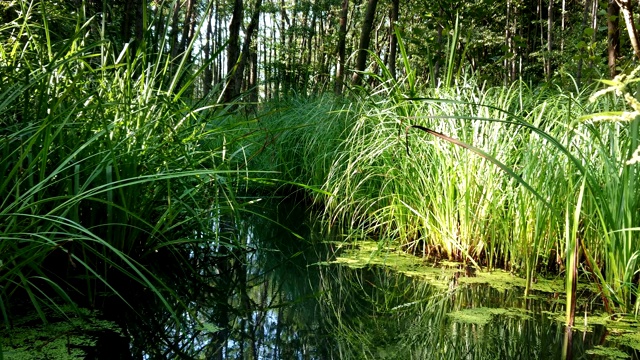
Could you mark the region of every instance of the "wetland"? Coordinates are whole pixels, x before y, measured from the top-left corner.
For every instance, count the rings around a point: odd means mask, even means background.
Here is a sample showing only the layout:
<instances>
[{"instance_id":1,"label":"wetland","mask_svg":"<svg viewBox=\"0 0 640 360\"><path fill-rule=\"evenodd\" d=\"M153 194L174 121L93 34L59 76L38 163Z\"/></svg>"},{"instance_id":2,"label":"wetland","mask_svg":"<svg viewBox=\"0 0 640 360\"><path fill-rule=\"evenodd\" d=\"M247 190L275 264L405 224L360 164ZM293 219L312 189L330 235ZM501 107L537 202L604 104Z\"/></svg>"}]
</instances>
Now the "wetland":
<instances>
[{"instance_id":1,"label":"wetland","mask_svg":"<svg viewBox=\"0 0 640 360\"><path fill-rule=\"evenodd\" d=\"M294 202L279 198L256 203L249 214L234 222L215 221L227 235L245 244L242 251L223 253L214 241L205 241L197 248L190 248L188 262L200 276L186 277L165 258L151 260L147 266L156 267L164 282L175 291L173 313L148 289L133 282L119 289L125 299L109 296L103 298L101 312L84 310L80 318L67 308L68 320L50 318L48 325L38 324L36 313L17 321L12 332L3 331L4 359L90 358L95 359L238 359L464 359L636 359L640 358L640 341L636 322L629 317L613 318L605 313L596 286L583 282L579 283L576 325L568 333L564 324L565 300L563 278L537 279L529 296L524 297L525 279L503 270L488 271L474 268L467 264L429 259L411 255L388 243L365 240L345 242L337 234L329 235L312 212Z\"/></svg>"}]
</instances>

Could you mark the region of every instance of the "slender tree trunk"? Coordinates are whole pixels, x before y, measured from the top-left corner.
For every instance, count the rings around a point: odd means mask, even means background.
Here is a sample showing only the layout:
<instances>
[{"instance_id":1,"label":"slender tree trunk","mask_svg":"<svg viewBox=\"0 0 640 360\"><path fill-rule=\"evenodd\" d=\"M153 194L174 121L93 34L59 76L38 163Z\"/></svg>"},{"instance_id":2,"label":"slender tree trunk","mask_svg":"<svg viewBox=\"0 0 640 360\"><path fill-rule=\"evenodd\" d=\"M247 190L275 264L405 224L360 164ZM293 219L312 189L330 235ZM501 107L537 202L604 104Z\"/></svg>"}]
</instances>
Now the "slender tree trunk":
<instances>
[{"instance_id":1,"label":"slender tree trunk","mask_svg":"<svg viewBox=\"0 0 640 360\"><path fill-rule=\"evenodd\" d=\"M610 76L612 79L618 74L617 69L617 59L620 54L620 35L619 20L620 8L615 0L609 0L608 5L607 19L608 31L608 64Z\"/></svg>"},{"instance_id":2,"label":"slender tree trunk","mask_svg":"<svg viewBox=\"0 0 640 360\"><path fill-rule=\"evenodd\" d=\"M548 0L548 6L547 29L547 59L545 72L546 74L546 80L550 82L552 75L552 61L553 39L553 0Z\"/></svg>"},{"instance_id":3,"label":"slender tree trunk","mask_svg":"<svg viewBox=\"0 0 640 360\"><path fill-rule=\"evenodd\" d=\"M625 20L626 25L631 45L634 52L634 55L640 59L640 45L638 41L638 36L633 17L633 13L632 6L630 0L615 0L619 6Z\"/></svg>"},{"instance_id":4,"label":"slender tree trunk","mask_svg":"<svg viewBox=\"0 0 640 360\"><path fill-rule=\"evenodd\" d=\"M222 39L223 31L222 20L222 16L220 9L220 0L216 0L216 28L214 33L216 34L216 49L220 50L223 45ZM223 76L223 52L219 50L218 56L216 62L216 71L214 75L214 82L218 83L222 82Z\"/></svg>"},{"instance_id":5,"label":"slender tree trunk","mask_svg":"<svg viewBox=\"0 0 640 360\"><path fill-rule=\"evenodd\" d=\"M336 75L335 89L335 93L339 95L342 94L343 88L345 66L346 56L346 43L347 21L349 2L349 0L343 0L342 7L340 14L340 25L338 35L338 65Z\"/></svg>"},{"instance_id":6,"label":"slender tree trunk","mask_svg":"<svg viewBox=\"0 0 640 360\"><path fill-rule=\"evenodd\" d=\"M239 61L233 77L235 77L234 83L235 87L232 97L236 97L240 94L242 89L245 69L250 57L250 47L254 32L259 28L259 17L262 5L262 0L257 0L255 6L250 22L245 32L245 36Z\"/></svg>"},{"instance_id":7,"label":"slender tree trunk","mask_svg":"<svg viewBox=\"0 0 640 360\"><path fill-rule=\"evenodd\" d=\"M146 0L136 0L132 2L134 2L136 17L136 19L134 27L136 44L135 45L136 47L142 44L143 41L145 20L144 18L145 14L144 7L146 7Z\"/></svg>"},{"instance_id":8,"label":"slender tree trunk","mask_svg":"<svg viewBox=\"0 0 640 360\"><path fill-rule=\"evenodd\" d=\"M397 77L396 72L397 44L397 38L395 34L395 27L398 21L399 17L399 0L392 0L392 6L390 12L390 22L389 49L389 58L388 65L389 71L394 81Z\"/></svg>"},{"instance_id":9,"label":"slender tree trunk","mask_svg":"<svg viewBox=\"0 0 640 360\"><path fill-rule=\"evenodd\" d=\"M154 18L156 22L155 24L156 28L155 32L151 35L153 36L152 47L154 56L157 56L158 52L165 49L160 49L160 46L165 37L165 17L163 13L163 7L164 3L160 3L156 5L156 9L154 13Z\"/></svg>"},{"instance_id":10,"label":"slender tree trunk","mask_svg":"<svg viewBox=\"0 0 640 360\"><path fill-rule=\"evenodd\" d=\"M253 48L251 51L251 61L249 81L248 87L250 91L250 102L257 103L259 98L258 67L258 55L257 48Z\"/></svg>"},{"instance_id":11,"label":"slender tree trunk","mask_svg":"<svg viewBox=\"0 0 640 360\"><path fill-rule=\"evenodd\" d=\"M522 50L517 42L512 39L511 41L512 47L512 51L513 55L511 63L511 71L510 76L512 81L516 81L521 74L522 62ZM513 7L513 12L512 19L513 19L511 28L513 33L518 33L520 38L523 39L522 32L522 26L519 25L518 20L520 15L519 10L517 6Z\"/></svg>"},{"instance_id":12,"label":"slender tree trunk","mask_svg":"<svg viewBox=\"0 0 640 360\"><path fill-rule=\"evenodd\" d=\"M240 29L243 18L243 0L234 0L233 14L229 28L229 35L227 57L227 71L228 81L224 96L225 102L231 102L236 94L236 83L238 79L237 75L238 71L236 67L238 59L240 55L240 46L239 41Z\"/></svg>"},{"instance_id":13,"label":"slender tree trunk","mask_svg":"<svg viewBox=\"0 0 640 360\"><path fill-rule=\"evenodd\" d=\"M442 8L440 8L439 13L437 24L436 23L437 31L436 41L437 47L437 53L435 57L435 62L433 66L433 77L431 81L434 82L433 86L438 86L438 82L440 77L440 71L442 62L442 58L441 54L444 54L443 47L443 33L444 27L441 22L444 16L444 12Z\"/></svg>"},{"instance_id":14,"label":"slender tree trunk","mask_svg":"<svg viewBox=\"0 0 640 360\"><path fill-rule=\"evenodd\" d=\"M172 58L177 57L179 45L178 36L180 27L178 26L179 18L179 12L182 0L177 0L174 5L172 19L171 23L170 42L170 53Z\"/></svg>"},{"instance_id":15,"label":"slender tree trunk","mask_svg":"<svg viewBox=\"0 0 640 360\"><path fill-rule=\"evenodd\" d=\"M273 71L272 76L274 81L272 91L272 98L278 99L281 85L281 81L283 74L282 64L281 57L283 56L284 50L278 52L276 51L277 37L277 33L274 25L272 33L271 62L273 67ZM277 18L276 14L274 14L273 24L276 24ZM280 32L284 32L284 28L282 25Z\"/></svg>"},{"instance_id":16,"label":"slender tree trunk","mask_svg":"<svg viewBox=\"0 0 640 360\"><path fill-rule=\"evenodd\" d=\"M135 1L125 1L124 6L123 12L124 12L122 20L121 31L121 39L125 44L130 40L133 9L135 5Z\"/></svg>"},{"instance_id":17,"label":"slender tree trunk","mask_svg":"<svg viewBox=\"0 0 640 360\"><path fill-rule=\"evenodd\" d=\"M205 39L204 50L203 48L204 54L205 66L203 83L203 96L207 96L211 92L213 81L213 73L211 57L212 49L213 27L212 29L214 19L213 18L213 10L209 14L208 19Z\"/></svg>"},{"instance_id":18,"label":"slender tree trunk","mask_svg":"<svg viewBox=\"0 0 640 360\"><path fill-rule=\"evenodd\" d=\"M511 1L507 0L506 6L506 18L505 33L505 37L506 47L511 54L513 49L512 42L512 36L510 20L511 14ZM511 74L511 70L510 72L512 60L510 56L505 56L504 63L503 63L505 70L505 76L504 80L505 86L508 81L513 81Z\"/></svg>"},{"instance_id":19,"label":"slender tree trunk","mask_svg":"<svg viewBox=\"0 0 640 360\"><path fill-rule=\"evenodd\" d=\"M595 44L597 39L598 27L598 18L599 4L599 0L592 0L591 7L591 25L592 33L591 44ZM589 65L590 70L593 70L595 68L596 64L594 60L596 56L590 56L591 59ZM588 55L594 55L593 53Z\"/></svg>"},{"instance_id":20,"label":"slender tree trunk","mask_svg":"<svg viewBox=\"0 0 640 360\"><path fill-rule=\"evenodd\" d=\"M561 20L561 33L560 40L561 38L560 50L561 54L563 53L564 49L565 38L566 22L566 0L562 0L562 6L561 11L562 9Z\"/></svg>"},{"instance_id":21,"label":"slender tree trunk","mask_svg":"<svg viewBox=\"0 0 640 360\"><path fill-rule=\"evenodd\" d=\"M187 0L186 8L187 7L185 15L184 22L182 30L182 35L180 40L180 44L178 53L183 54L186 50L187 46L191 41L194 35L196 22L195 19L195 13L194 9L196 0Z\"/></svg>"},{"instance_id":22,"label":"slender tree trunk","mask_svg":"<svg viewBox=\"0 0 640 360\"><path fill-rule=\"evenodd\" d=\"M267 50L268 28L266 25L267 23L267 14L263 12L263 21L264 27L263 25L262 58L264 73L264 98L269 100L270 92L269 88L270 84L270 67L271 65L269 59L270 52Z\"/></svg>"},{"instance_id":23,"label":"slender tree trunk","mask_svg":"<svg viewBox=\"0 0 640 360\"><path fill-rule=\"evenodd\" d=\"M375 18L378 0L368 0L368 3L362 28L361 33L358 50L358 54L356 62L356 71L353 76L352 80L355 85L359 85L362 80L362 73L365 70L368 50L370 45L372 25Z\"/></svg>"},{"instance_id":24,"label":"slender tree trunk","mask_svg":"<svg viewBox=\"0 0 640 360\"><path fill-rule=\"evenodd\" d=\"M286 39L286 30L290 28L290 22L286 10L286 5L284 0L281 0L280 5L281 22L280 35L281 44L280 45L282 50L280 52L280 65L279 63L280 71L280 79L282 86L283 93L287 94L289 92L290 78L290 70L288 66L288 59L290 56L290 52L288 51Z\"/></svg>"},{"instance_id":25,"label":"slender tree trunk","mask_svg":"<svg viewBox=\"0 0 640 360\"><path fill-rule=\"evenodd\" d=\"M579 88L581 84L582 72L584 61L582 56L579 57L578 64L576 74L576 81L578 85ZM581 24L581 29L583 32L585 28L586 30L586 25L588 13L588 2L585 2L585 8L584 6L583 16ZM616 0L612 0L610 1L614 1Z\"/></svg>"},{"instance_id":26,"label":"slender tree trunk","mask_svg":"<svg viewBox=\"0 0 640 360\"><path fill-rule=\"evenodd\" d=\"M316 38L316 23L317 17L315 11L312 10L312 18L310 28L310 35L307 43L306 54L306 62L305 73L303 79L303 88L306 95L308 87L311 83L310 77L315 68L312 63L313 57L312 58L313 50L313 45Z\"/></svg>"}]
</instances>

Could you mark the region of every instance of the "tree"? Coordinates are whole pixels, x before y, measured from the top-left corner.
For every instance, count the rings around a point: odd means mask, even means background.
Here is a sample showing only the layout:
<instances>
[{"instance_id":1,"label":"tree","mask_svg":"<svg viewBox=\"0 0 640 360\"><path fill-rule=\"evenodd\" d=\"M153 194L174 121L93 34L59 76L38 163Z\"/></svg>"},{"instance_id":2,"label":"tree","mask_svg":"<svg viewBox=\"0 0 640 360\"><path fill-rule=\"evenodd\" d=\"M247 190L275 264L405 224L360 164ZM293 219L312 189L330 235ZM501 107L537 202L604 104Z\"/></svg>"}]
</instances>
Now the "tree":
<instances>
[{"instance_id":1,"label":"tree","mask_svg":"<svg viewBox=\"0 0 640 360\"><path fill-rule=\"evenodd\" d=\"M343 0L340 15L340 25L338 35L338 46L337 44L338 61L336 74L335 89L335 93L338 95L342 93L344 78L344 74L346 51L347 18L348 14L349 2L348 0Z\"/></svg>"},{"instance_id":2,"label":"tree","mask_svg":"<svg viewBox=\"0 0 640 360\"><path fill-rule=\"evenodd\" d=\"M633 17L633 12L630 0L615 0L618 5L619 6L625 20L631 45L634 52L634 55L640 59L640 45L638 41L638 36Z\"/></svg>"},{"instance_id":3,"label":"tree","mask_svg":"<svg viewBox=\"0 0 640 360\"><path fill-rule=\"evenodd\" d=\"M552 62L551 58L553 47L553 0L548 0L548 6L547 29L547 58L545 70L546 78L547 81L550 81L552 74Z\"/></svg>"},{"instance_id":4,"label":"tree","mask_svg":"<svg viewBox=\"0 0 640 360\"><path fill-rule=\"evenodd\" d=\"M620 37L619 20L620 8L615 0L609 0L608 5L607 17L608 37L608 64L610 77L613 78L617 75L617 59L620 54Z\"/></svg>"},{"instance_id":5,"label":"tree","mask_svg":"<svg viewBox=\"0 0 640 360\"><path fill-rule=\"evenodd\" d=\"M236 71L237 60L240 54L240 43L239 45L240 29L243 18L243 0L234 0L233 14L229 28L229 42L227 50L227 72L228 80L224 95L224 100L229 103L235 97L236 83L234 83L238 80L234 74L235 69Z\"/></svg>"},{"instance_id":6,"label":"tree","mask_svg":"<svg viewBox=\"0 0 640 360\"><path fill-rule=\"evenodd\" d=\"M366 61L370 43L372 26L375 18L378 0L368 0L367 7L361 31L355 72L352 80L355 85L359 85L362 80L362 74L366 67Z\"/></svg>"},{"instance_id":7,"label":"tree","mask_svg":"<svg viewBox=\"0 0 640 360\"><path fill-rule=\"evenodd\" d=\"M389 71L391 75L394 80L396 79L396 68L397 46L397 40L395 32L395 28L399 18L399 0L391 0L392 2L389 19L390 20L389 35L389 58L388 65Z\"/></svg>"}]
</instances>

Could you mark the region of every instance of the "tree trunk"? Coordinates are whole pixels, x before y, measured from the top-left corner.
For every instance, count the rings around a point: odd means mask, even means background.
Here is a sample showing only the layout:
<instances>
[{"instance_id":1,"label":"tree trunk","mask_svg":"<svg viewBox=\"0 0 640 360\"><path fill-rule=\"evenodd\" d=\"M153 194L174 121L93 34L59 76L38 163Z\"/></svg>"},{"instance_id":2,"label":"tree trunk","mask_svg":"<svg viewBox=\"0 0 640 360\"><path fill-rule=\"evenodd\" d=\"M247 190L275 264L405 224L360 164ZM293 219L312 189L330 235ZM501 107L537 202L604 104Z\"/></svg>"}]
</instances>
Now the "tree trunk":
<instances>
[{"instance_id":1,"label":"tree trunk","mask_svg":"<svg viewBox=\"0 0 640 360\"><path fill-rule=\"evenodd\" d=\"M347 21L349 2L349 0L343 0L342 7L340 14L340 25L338 35L338 63L336 75L335 88L335 93L338 95L342 94L344 78L344 74L346 51L346 43Z\"/></svg>"},{"instance_id":2,"label":"tree trunk","mask_svg":"<svg viewBox=\"0 0 640 360\"><path fill-rule=\"evenodd\" d=\"M135 47L141 45L143 41L144 31L144 26L145 22L144 15L145 13L144 8L146 5L146 1L139 0L134 1L136 17L134 28L135 34L135 38L136 42Z\"/></svg>"},{"instance_id":3,"label":"tree trunk","mask_svg":"<svg viewBox=\"0 0 640 360\"><path fill-rule=\"evenodd\" d=\"M613 79L618 73L616 67L617 58L620 56L620 37L619 20L620 8L615 0L609 0L608 5L607 19L608 31L608 64L610 76Z\"/></svg>"},{"instance_id":4,"label":"tree trunk","mask_svg":"<svg viewBox=\"0 0 640 360\"><path fill-rule=\"evenodd\" d=\"M547 57L545 73L547 82L551 80L552 72L552 61L553 39L552 35L553 31L553 0L548 0L547 35Z\"/></svg>"},{"instance_id":5,"label":"tree trunk","mask_svg":"<svg viewBox=\"0 0 640 360\"><path fill-rule=\"evenodd\" d=\"M163 7L164 3L156 4L156 8L154 18L156 22L154 26L156 27L155 31L152 34L153 38L152 43L152 51L155 57L159 52L165 50L159 48L161 41L165 39L165 17L163 13Z\"/></svg>"},{"instance_id":6,"label":"tree trunk","mask_svg":"<svg viewBox=\"0 0 640 360\"><path fill-rule=\"evenodd\" d=\"M182 34L179 48L178 53L183 54L186 50L187 46L191 41L194 35L195 25L195 14L194 9L196 0L187 0L186 8L187 7L184 19L184 23L182 29Z\"/></svg>"},{"instance_id":7,"label":"tree trunk","mask_svg":"<svg viewBox=\"0 0 640 360\"><path fill-rule=\"evenodd\" d=\"M289 80L290 70L288 67L288 60L289 54L288 50L287 45L286 29L290 29L290 22L286 10L286 5L284 0L281 0L280 3L281 25L280 32L280 49L283 49L279 52L280 54L279 62L280 76L280 80L283 94L288 94L289 90Z\"/></svg>"},{"instance_id":8,"label":"tree trunk","mask_svg":"<svg viewBox=\"0 0 640 360\"><path fill-rule=\"evenodd\" d=\"M269 89L271 81L271 77L270 72L271 64L269 59L270 53L267 48L267 40L269 35L267 31L269 27L263 26L263 31L262 54L262 58L264 73L264 96L265 100L270 99L270 91ZM263 22L265 25L268 24L267 19L267 14L263 12ZM273 24L273 22L270 23Z\"/></svg>"},{"instance_id":9,"label":"tree trunk","mask_svg":"<svg viewBox=\"0 0 640 360\"><path fill-rule=\"evenodd\" d=\"M257 0L255 6L250 22L245 32L245 36L239 61L233 77L235 77L234 86L235 84L234 92L232 97L237 97L240 93L242 88L244 76L244 69L245 69L250 57L250 47L252 38L254 33L259 26L259 17L262 5L262 0Z\"/></svg>"},{"instance_id":10,"label":"tree trunk","mask_svg":"<svg viewBox=\"0 0 640 360\"><path fill-rule=\"evenodd\" d=\"M562 0L562 5L561 12L562 10L561 17L561 34L560 38L561 38L560 50L561 54L563 53L564 49L565 40L566 20L566 0Z\"/></svg>"},{"instance_id":11,"label":"tree trunk","mask_svg":"<svg viewBox=\"0 0 640 360\"><path fill-rule=\"evenodd\" d=\"M397 77L396 72L397 45L397 38L395 34L395 27L398 21L399 17L399 0L392 0L392 6L390 12L390 20L389 53L389 58L388 65L389 71L393 79L396 80Z\"/></svg>"},{"instance_id":12,"label":"tree trunk","mask_svg":"<svg viewBox=\"0 0 640 360\"><path fill-rule=\"evenodd\" d=\"M249 81L248 87L249 89L250 95L249 101L253 103L257 103L259 99L258 66L258 53L257 48L251 49L251 61Z\"/></svg>"},{"instance_id":13,"label":"tree trunk","mask_svg":"<svg viewBox=\"0 0 640 360\"><path fill-rule=\"evenodd\" d=\"M507 0L506 7L506 15L505 36L506 48L508 49L509 55L513 52L513 42L511 28L510 20L511 14L511 1ZM510 70L513 59L509 56L505 56L503 66L504 64L505 72L504 84L507 85L508 82L513 81Z\"/></svg>"},{"instance_id":14,"label":"tree trunk","mask_svg":"<svg viewBox=\"0 0 640 360\"><path fill-rule=\"evenodd\" d=\"M640 45L638 42L638 37L637 32L633 18L633 14L632 7L630 0L616 0L616 2L619 6L625 20L630 40L634 53L634 55L640 59Z\"/></svg>"},{"instance_id":15,"label":"tree trunk","mask_svg":"<svg viewBox=\"0 0 640 360\"><path fill-rule=\"evenodd\" d=\"M372 26L375 18L376 11L378 0L368 0L368 3L362 27L358 50L358 54L356 62L356 71L353 76L352 80L355 85L359 85L362 80L362 74L366 67L367 54L370 43Z\"/></svg>"},{"instance_id":16,"label":"tree trunk","mask_svg":"<svg viewBox=\"0 0 640 360\"><path fill-rule=\"evenodd\" d=\"M212 88L213 80L213 73L211 57L212 49L212 44L213 32L212 25L214 20L213 17L213 10L209 14L208 18L205 41L204 48L204 54L205 66L203 83L203 96L207 96L210 92Z\"/></svg>"},{"instance_id":17,"label":"tree trunk","mask_svg":"<svg viewBox=\"0 0 640 360\"><path fill-rule=\"evenodd\" d=\"M172 58L176 57L178 53L179 42L178 41L179 28L178 24L179 18L179 12L182 0L177 0L174 5L172 19L171 23L170 42L170 53Z\"/></svg>"},{"instance_id":18,"label":"tree trunk","mask_svg":"<svg viewBox=\"0 0 640 360\"><path fill-rule=\"evenodd\" d=\"M578 64L576 74L576 80L578 87L580 87L582 78L582 72L584 61L582 56L579 57ZM588 2L585 2L585 8L584 6L583 16L581 24L581 29L583 32L585 28L586 30L586 25L588 13ZM614 1L616 0L611 0Z\"/></svg>"},{"instance_id":19,"label":"tree trunk","mask_svg":"<svg viewBox=\"0 0 640 360\"><path fill-rule=\"evenodd\" d=\"M228 80L224 95L225 102L231 102L235 96L236 83L237 79L235 72L237 72L236 66L240 51L239 37L240 29L243 18L243 0L234 0L233 14L229 28L229 35L227 55L227 72Z\"/></svg>"}]
</instances>

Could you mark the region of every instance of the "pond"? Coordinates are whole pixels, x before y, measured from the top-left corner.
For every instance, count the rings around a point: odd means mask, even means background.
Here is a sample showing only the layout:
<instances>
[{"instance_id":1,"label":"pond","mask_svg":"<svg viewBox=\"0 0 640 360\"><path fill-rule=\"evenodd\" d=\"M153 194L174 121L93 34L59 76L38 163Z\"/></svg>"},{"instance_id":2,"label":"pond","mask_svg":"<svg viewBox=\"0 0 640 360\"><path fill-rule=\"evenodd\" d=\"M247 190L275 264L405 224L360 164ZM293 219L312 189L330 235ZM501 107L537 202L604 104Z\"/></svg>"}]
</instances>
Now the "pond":
<instances>
[{"instance_id":1,"label":"pond","mask_svg":"<svg viewBox=\"0 0 640 360\"><path fill-rule=\"evenodd\" d=\"M573 331L567 332L563 324L564 296L551 285L538 286L527 299L517 277L497 270L493 277L458 264L440 263L438 267L428 267L424 260L391 248L379 249L377 245L365 242L347 246L341 242L339 234L327 235L310 212L292 202L274 199L234 220L221 218L215 222L221 235L214 241L205 240L185 253L185 260L160 252L148 266L159 271L174 293L168 300L176 311L172 313L163 302L142 287L131 286L127 291L129 306L114 298L104 302L104 317L114 320L120 330L104 329L94 334L95 342L79 358L102 359L570 359L597 358L608 359L640 359L640 339L633 323L618 322L620 326L612 326L604 320L599 299L584 285L579 308L580 317ZM17 352L5 349L5 359L17 358ZM72 342L67 339L68 358L75 358L69 350ZM35 355L30 358L51 358Z\"/></svg>"}]
</instances>

